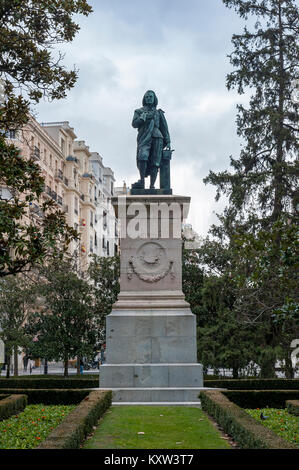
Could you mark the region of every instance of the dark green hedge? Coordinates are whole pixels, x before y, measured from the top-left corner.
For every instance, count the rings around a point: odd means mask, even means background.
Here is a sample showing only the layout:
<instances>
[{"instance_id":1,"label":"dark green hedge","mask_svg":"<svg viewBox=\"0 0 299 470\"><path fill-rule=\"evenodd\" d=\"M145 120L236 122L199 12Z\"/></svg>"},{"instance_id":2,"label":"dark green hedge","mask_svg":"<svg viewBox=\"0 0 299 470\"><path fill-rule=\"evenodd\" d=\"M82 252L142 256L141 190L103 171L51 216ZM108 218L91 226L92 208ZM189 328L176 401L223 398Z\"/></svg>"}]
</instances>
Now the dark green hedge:
<instances>
[{"instance_id":1,"label":"dark green hedge","mask_svg":"<svg viewBox=\"0 0 299 470\"><path fill-rule=\"evenodd\" d=\"M299 379L235 379L225 379L221 380L204 380L204 387L219 388L225 388L231 390L299 390Z\"/></svg>"},{"instance_id":2,"label":"dark green hedge","mask_svg":"<svg viewBox=\"0 0 299 470\"><path fill-rule=\"evenodd\" d=\"M96 425L98 420L111 405L112 396L112 392L98 391L93 391L75 408L53 432L36 448L39 449L77 449L86 437L91 431L93 426Z\"/></svg>"},{"instance_id":3,"label":"dark green hedge","mask_svg":"<svg viewBox=\"0 0 299 470\"><path fill-rule=\"evenodd\" d=\"M286 407L288 412L296 416L299 416L299 400L287 400L286 403Z\"/></svg>"},{"instance_id":4,"label":"dark green hedge","mask_svg":"<svg viewBox=\"0 0 299 470\"><path fill-rule=\"evenodd\" d=\"M299 391L291 390L247 390L249 391L241 390L237 391L233 390L223 391L223 393L226 397L237 405L243 408L249 408L253 409L258 408L263 408L267 407L272 408L285 408L285 404L286 400L294 400L299 398Z\"/></svg>"},{"instance_id":5,"label":"dark green hedge","mask_svg":"<svg viewBox=\"0 0 299 470\"><path fill-rule=\"evenodd\" d=\"M237 405L229 400L222 392L214 390L208 390L200 393L202 409L215 418L218 423L226 433L233 437L240 447L244 449L299 449L296 446L289 443L261 424L253 418Z\"/></svg>"},{"instance_id":6,"label":"dark green hedge","mask_svg":"<svg viewBox=\"0 0 299 470\"><path fill-rule=\"evenodd\" d=\"M15 395L6 396L5 398L1 399L0 400L0 421L8 418L13 415L15 415L24 410L27 404L27 397L26 395L18 394L13 394Z\"/></svg>"},{"instance_id":7,"label":"dark green hedge","mask_svg":"<svg viewBox=\"0 0 299 470\"><path fill-rule=\"evenodd\" d=\"M78 378L67 378L65 379L61 377L50 378L46 378L32 377L24 379L23 377L19 377L21 378L0 379L0 390L10 388L24 389L28 388L33 389L74 389L99 388L99 378L90 378L86 379Z\"/></svg>"},{"instance_id":8,"label":"dark green hedge","mask_svg":"<svg viewBox=\"0 0 299 470\"><path fill-rule=\"evenodd\" d=\"M2 393L9 394L26 394L28 398L28 404L37 404L41 403L47 405L64 405L75 404L79 403L90 393L90 389L69 389L65 390L57 389L4 389Z\"/></svg>"}]
</instances>

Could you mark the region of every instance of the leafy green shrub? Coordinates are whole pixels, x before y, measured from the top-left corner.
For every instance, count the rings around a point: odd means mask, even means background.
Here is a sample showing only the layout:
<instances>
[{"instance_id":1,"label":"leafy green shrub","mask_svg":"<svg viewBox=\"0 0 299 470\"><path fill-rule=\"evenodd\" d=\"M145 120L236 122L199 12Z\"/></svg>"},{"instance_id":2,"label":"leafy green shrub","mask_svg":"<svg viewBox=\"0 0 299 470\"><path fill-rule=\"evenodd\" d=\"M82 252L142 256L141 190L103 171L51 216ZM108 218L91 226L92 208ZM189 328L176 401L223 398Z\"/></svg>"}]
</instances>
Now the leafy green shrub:
<instances>
[{"instance_id":1,"label":"leafy green shrub","mask_svg":"<svg viewBox=\"0 0 299 470\"><path fill-rule=\"evenodd\" d=\"M299 379L232 379L212 380L204 380L204 386L214 388L225 388L231 390L299 390Z\"/></svg>"},{"instance_id":2,"label":"leafy green shrub","mask_svg":"<svg viewBox=\"0 0 299 470\"><path fill-rule=\"evenodd\" d=\"M229 390L223 392L226 397L237 405L243 408L249 408L253 409L258 408L267 408L265 407L274 408L284 408L286 400L299 399L299 391L293 390L247 390L249 391L241 390Z\"/></svg>"},{"instance_id":3,"label":"leafy green shrub","mask_svg":"<svg viewBox=\"0 0 299 470\"><path fill-rule=\"evenodd\" d=\"M85 438L92 428L107 409L111 406L112 392L108 391L93 391L79 404L53 432L49 435L47 439L38 446L39 449L76 449Z\"/></svg>"},{"instance_id":4,"label":"leafy green shrub","mask_svg":"<svg viewBox=\"0 0 299 470\"><path fill-rule=\"evenodd\" d=\"M269 429L264 427L242 409L228 399L222 392L214 390L207 390L200 393L202 409L215 418L218 423L224 430L227 434L231 435L241 448L250 449L296 449L296 446L284 440Z\"/></svg>"},{"instance_id":5,"label":"leafy green shrub","mask_svg":"<svg viewBox=\"0 0 299 470\"><path fill-rule=\"evenodd\" d=\"M13 395L7 396L0 400L0 421L1 421L8 418L13 415L18 414L19 412L24 410L27 404L27 395L15 394Z\"/></svg>"},{"instance_id":6,"label":"leafy green shrub","mask_svg":"<svg viewBox=\"0 0 299 470\"><path fill-rule=\"evenodd\" d=\"M99 385L99 377L95 378L81 379L83 378L71 378L65 379L61 377L49 378L41 378L31 377L24 380L22 376L21 378L0 379L0 389L10 389L15 388L20 389L24 389L28 388L33 389L76 389L97 388Z\"/></svg>"},{"instance_id":7,"label":"leafy green shrub","mask_svg":"<svg viewBox=\"0 0 299 470\"><path fill-rule=\"evenodd\" d=\"M286 402L286 406L288 413L295 415L295 416L299 416L299 400L287 400Z\"/></svg>"},{"instance_id":8,"label":"leafy green shrub","mask_svg":"<svg viewBox=\"0 0 299 470\"><path fill-rule=\"evenodd\" d=\"M49 405L53 404L60 405L66 405L77 404L81 401L90 393L90 389L69 389L65 390L57 389L4 389L3 392L7 394L26 394L28 398L28 404L39 404L41 403Z\"/></svg>"}]
</instances>

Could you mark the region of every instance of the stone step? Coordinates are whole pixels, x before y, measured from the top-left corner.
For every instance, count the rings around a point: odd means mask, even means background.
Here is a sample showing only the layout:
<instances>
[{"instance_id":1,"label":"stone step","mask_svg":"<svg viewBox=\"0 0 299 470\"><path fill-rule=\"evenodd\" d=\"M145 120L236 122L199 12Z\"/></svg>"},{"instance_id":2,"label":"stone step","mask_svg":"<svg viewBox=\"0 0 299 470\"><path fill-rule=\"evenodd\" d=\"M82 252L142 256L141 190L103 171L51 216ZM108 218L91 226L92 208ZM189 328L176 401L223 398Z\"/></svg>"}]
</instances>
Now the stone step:
<instances>
[{"instance_id":1,"label":"stone step","mask_svg":"<svg viewBox=\"0 0 299 470\"><path fill-rule=\"evenodd\" d=\"M112 402L137 402L141 403L148 402L157 402L155 403L164 402L164 403L171 402L198 402L200 405L199 395L200 391L206 389L202 387L197 388L193 387L175 388L172 387L162 388L153 387L149 388L102 388L101 386L100 390L112 390Z\"/></svg>"},{"instance_id":2,"label":"stone step","mask_svg":"<svg viewBox=\"0 0 299 470\"><path fill-rule=\"evenodd\" d=\"M112 402L112 406L180 406L197 407L201 408L201 404L200 400L197 402Z\"/></svg>"},{"instance_id":3,"label":"stone step","mask_svg":"<svg viewBox=\"0 0 299 470\"><path fill-rule=\"evenodd\" d=\"M202 364L189 363L179 364L175 364L105 364L100 367L100 387L108 388L108 387L124 389L127 388L139 388L143 389L154 388L199 388L203 386Z\"/></svg>"}]
</instances>

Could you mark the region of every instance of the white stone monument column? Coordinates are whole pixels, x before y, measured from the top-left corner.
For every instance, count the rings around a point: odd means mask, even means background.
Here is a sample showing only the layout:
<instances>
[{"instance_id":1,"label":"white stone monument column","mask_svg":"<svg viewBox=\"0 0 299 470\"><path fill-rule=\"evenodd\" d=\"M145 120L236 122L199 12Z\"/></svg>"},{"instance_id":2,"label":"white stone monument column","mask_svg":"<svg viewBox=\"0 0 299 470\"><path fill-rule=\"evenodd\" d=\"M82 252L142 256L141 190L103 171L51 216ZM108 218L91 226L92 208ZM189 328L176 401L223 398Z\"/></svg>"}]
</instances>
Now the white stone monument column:
<instances>
[{"instance_id":1,"label":"white stone monument column","mask_svg":"<svg viewBox=\"0 0 299 470\"><path fill-rule=\"evenodd\" d=\"M196 318L192 313L182 291L182 250L181 229L183 220L187 217L190 201L189 197L170 195L133 195L114 198L113 203L116 215L121 221L121 240L120 244L121 258L120 292L116 303L106 321L106 363L100 367L100 388L113 389L113 402L177 402L199 402L198 395L203 385L202 367L197 361Z\"/></svg>"}]
</instances>

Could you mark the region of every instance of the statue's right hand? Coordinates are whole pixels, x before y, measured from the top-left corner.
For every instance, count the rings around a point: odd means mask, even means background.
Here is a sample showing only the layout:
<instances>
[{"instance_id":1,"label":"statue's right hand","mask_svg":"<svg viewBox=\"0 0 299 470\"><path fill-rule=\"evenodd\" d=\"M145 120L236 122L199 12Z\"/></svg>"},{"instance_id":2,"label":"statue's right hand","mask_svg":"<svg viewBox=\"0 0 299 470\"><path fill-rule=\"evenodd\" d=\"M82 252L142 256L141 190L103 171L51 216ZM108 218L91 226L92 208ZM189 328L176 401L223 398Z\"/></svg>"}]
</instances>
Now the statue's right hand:
<instances>
[{"instance_id":1,"label":"statue's right hand","mask_svg":"<svg viewBox=\"0 0 299 470\"><path fill-rule=\"evenodd\" d=\"M147 116L146 112L143 112L140 116L140 118L144 120L145 122L147 117Z\"/></svg>"}]
</instances>

